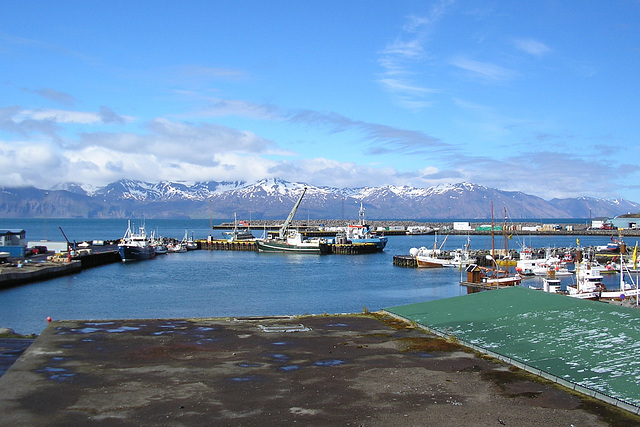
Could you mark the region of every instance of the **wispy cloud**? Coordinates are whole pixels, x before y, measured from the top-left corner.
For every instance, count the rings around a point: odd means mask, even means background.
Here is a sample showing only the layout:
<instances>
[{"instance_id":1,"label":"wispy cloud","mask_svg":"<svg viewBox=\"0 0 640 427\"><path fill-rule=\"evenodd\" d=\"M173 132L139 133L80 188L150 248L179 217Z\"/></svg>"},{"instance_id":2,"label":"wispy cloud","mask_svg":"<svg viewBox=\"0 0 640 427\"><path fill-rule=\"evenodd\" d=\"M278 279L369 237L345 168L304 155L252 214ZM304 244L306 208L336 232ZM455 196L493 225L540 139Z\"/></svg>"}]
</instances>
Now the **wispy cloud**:
<instances>
[{"instance_id":1,"label":"wispy cloud","mask_svg":"<svg viewBox=\"0 0 640 427\"><path fill-rule=\"evenodd\" d=\"M523 51L528 54L540 57L545 55L551 52L551 49L545 44L535 40L531 39L515 39L513 42L518 49Z\"/></svg>"},{"instance_id":2,"label":"wispy cloud","mask_svg":"<svg viewBox=\"0 0 640 427\"><path fill-rule=\"evenodd\" d=\"M283 118L283 114L280 109L272 105L264 103L256 103L243 100L216 98L205 98L206 107L197 113L198 116L210 117L233 116L238 116L263 120L277 120Z\"/></svg>"},{"instance_id":3,"label":"wispy cloud","mask_svg":"<svg viewBox=\"0 0 640 427\"><path fill-rule=\"evenodd\" d=\"M402 33L395 39L389 42L380 52L378 64L384 69L377 80L384 90L392 94L397 103L408 109L418 110L431 105L425 98L433 90L416 82L414 68L429 58L425 48L426 40L433 27L442 17L446 13L447 7L454 2L447 0L439 2L424 16L413 15L408 18L402 29Z\"/></svg>"},{"instance_id":4,"label":"wispy cloud","mask_svg":"<svg viewBox=\"0 0 640 427\"><path fill-rule=\"evenodd\" d=\"M209 67L198 65L185 65L176 68L178 74L182 77L205 78L211 80L239 81L248 79L249 77L245 71L237 69L216 67Z\"/></svg>"},{"instance_id":5,"label":"wispy cloud","mask_svg":"<svg viewBox=\"0 0 640 427\"><path fill-rule=\"evenodd\" d=\"M71 95L67 93L63 92L50 88L33 89L23 88L22 91L35 94L41 97L55 102L65 106L72 106L76 103L76 99Z\"/></svg>"},{"instance_id":6,"label":"wispy cloud","mask_svg":"<svg viewBox=\"0 0 640 427\"><path fill-rule=\"evenodd\" d=\"M461 69L470 73L471 75L479 77L486 80L499 81L509 80L513 78L514 74L512 70L490 63L477 61L461 56L451 59L451 65Z\"/></svg>"}]
</instances>

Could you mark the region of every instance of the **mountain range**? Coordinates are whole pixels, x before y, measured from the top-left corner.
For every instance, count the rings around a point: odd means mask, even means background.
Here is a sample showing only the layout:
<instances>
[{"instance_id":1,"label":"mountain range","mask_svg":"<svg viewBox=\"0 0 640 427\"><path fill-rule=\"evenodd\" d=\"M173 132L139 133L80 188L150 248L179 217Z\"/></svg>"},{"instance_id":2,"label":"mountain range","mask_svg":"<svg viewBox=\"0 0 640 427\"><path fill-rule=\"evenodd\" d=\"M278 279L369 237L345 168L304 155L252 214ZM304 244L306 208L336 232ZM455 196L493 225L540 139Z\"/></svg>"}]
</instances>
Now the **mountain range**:
<instances>
[{"instance_id":1,"label":"mountain range","mask_svg":"<svg viewBox=\"0 0 640 427\"><path fill-rule=\"evenodd\" d=\"M622 199L603 199L584 197L547 200L520 192L506 191L469 183L461 183L422 188L403 186L344 188L322 187L270 178L251 183L243 182L174 182L166 181L155 183L132 180L121 180L99 188L92 188L77 184L64 184L49 190L38 189L34 187L0 188L0 217L9 218L43 217L66 218L232 218L235 212L242 219L285 219L305 186L307 191L298 211L297 218L322 219L357 219L361 203L368 219L484 219L491 217L491 201L494 206L496 218L503 218L505 208L510 219L613 217L622 214L640 211L640 204Z\"/></svg>"}]
</instances>

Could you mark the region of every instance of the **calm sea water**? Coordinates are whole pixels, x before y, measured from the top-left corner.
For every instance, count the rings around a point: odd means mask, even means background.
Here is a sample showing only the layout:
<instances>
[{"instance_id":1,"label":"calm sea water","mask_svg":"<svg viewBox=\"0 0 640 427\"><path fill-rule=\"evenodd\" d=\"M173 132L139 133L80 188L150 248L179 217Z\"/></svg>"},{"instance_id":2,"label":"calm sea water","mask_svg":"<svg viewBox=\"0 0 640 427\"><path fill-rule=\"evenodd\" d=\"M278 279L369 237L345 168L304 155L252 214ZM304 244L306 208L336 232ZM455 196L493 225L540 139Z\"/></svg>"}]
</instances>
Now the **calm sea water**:
<instances>
[{"instance_id":1,"label":"calm sea water","mask_svg":"<svg viewBox=\"0 0 640 427\"><path fill-rule=\"evenodd\" d=\"M269 254L250 252L200 251L158 256L153 260L127 264L118 263L86 270L78 274L0 291L0 327L9 327L20 333L40 333L46 326L46 318L71 319L167 318L342 313L362 312L365 307L372 311L387 307L461 295L466 291L458 285L462 273L456 269L411 269L392 266L393 255L408 254L410 247L433 246L435 236L390 236L384 253L357 256L331 255L326 256ZM0 219L0 229L26 229L28 240L64 240L57 226L61 226L70 240L116 239L121 237L127 226L127 220L32 220ZM196 238L206 238L210 231L209 220L146 220L146 228L166 237L182 238L186 230ZM522 236L509 243L515 248L520 240L535 248L576 246L575 237L563 236L556 237ZM491 242L489 237L471 236L471 249L490 249ZM608 237L582 236L580 246L603 245L609 241ZM450 236L443 249L452 250L465 245L466 236ZM525 283L535 285L538 279L533 277ZM613 283L618 279L616 275L606 279Z\"/></svg>"}]
</instances>

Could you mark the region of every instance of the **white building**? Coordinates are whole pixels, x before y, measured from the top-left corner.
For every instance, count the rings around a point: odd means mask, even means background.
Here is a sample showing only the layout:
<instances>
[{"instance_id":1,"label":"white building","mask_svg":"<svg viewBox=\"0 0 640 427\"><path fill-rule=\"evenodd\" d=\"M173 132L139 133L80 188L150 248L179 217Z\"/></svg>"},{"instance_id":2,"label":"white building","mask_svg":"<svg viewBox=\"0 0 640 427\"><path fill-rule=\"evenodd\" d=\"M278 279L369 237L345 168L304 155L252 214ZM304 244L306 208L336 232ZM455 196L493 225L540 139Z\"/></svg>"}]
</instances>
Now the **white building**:
<instances>
[{"instance_id":1,"label":"white building","mask_svg":"<svg viewBox=\"0 0 640 427\"><path fill-rule=\"evenodd\" d=\"M468 231L472 230L472 229L469 222L453 222L453 229L459 231Z\"/></svg>"}]
</instances>

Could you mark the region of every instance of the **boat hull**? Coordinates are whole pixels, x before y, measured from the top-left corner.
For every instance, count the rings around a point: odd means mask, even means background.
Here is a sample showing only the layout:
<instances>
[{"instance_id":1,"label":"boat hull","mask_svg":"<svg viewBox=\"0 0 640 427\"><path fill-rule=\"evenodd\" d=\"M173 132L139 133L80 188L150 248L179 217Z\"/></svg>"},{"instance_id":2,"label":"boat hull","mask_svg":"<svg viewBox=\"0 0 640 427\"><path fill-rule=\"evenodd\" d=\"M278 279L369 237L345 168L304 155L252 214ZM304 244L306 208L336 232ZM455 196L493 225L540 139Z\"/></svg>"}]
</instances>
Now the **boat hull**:
<instances>
[{"instance_id":1,"label":"boat hull","mask_svg":"<svg viewBox=\"0 0 640 427\"><path fill-rule=\"evenodd\" d=\"M154 258L155 254L154 248L149 246L144 247L136 246L120 245L118 247L118 251L123 262L127 262L145 260Z\"/></svg>"},{"instance_id":2,"label":"boat hull","mask_svg":"<svg viewBox=\"0 0 640 427\"><path fill-rule=\"evenodd\" d=\"M298 245L290 244L273 240L265 240L263 241L257 240L258 250L261 252L296 253L305 254L326 254L330 253L330 249L329 245L325 243L321 243L309 245L304 244Z\"/></svg>"},{"instance_id":3,"label":"boat hull","mask_svg":"<svg viewBox=\"0 0 640 427\"><path fill-rule=\"evenodd\" d=\"M370 238L357 238L347 239L353 244L374 244L377 250L382 251L385 247L388 241L387 237L372 237Z\"/></svg>"},{"instance_id":4,"label":"boat hull","mask_svg":"<svg viewBox=\"0 0 640 427\"><path fill-rule=\"evenodd\" d=\"M432 258L418 256L416 259L417 266L420 268L444 268L446 263L450 261L441 260Z\"/></svg>"}]
</instances>

